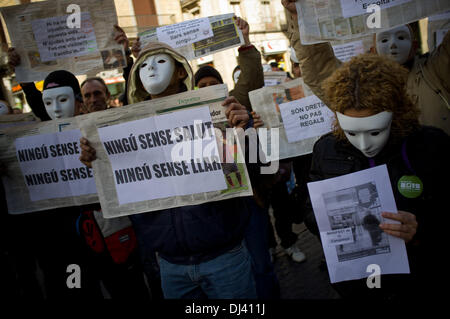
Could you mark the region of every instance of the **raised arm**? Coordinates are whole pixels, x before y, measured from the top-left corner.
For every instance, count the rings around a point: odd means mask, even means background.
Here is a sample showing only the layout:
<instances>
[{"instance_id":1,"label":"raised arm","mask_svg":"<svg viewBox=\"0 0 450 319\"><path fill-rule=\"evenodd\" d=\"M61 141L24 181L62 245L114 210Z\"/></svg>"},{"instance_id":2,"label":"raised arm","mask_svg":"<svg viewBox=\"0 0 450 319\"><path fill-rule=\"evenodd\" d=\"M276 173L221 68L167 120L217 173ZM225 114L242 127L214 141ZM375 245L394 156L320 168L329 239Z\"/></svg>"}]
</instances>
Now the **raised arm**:
<instances>
[{"instance_id":1,"label":"raised arm","mask_svg":"<svg viewBox=\"0 0 450 319\"><path fill-rule=\"evenodd\" d=\"M288 23L288 36L291 45L294 49L300 65L303 80L320 99L326 104L321 86L324 80L326 79L341 65L341 61L335 57L334 52L329 42L311 45L301 45L300 36L295 5L295 0L282 0L282 3L286 10L286 15Z\"/></svg>"},{"instance_id":2,"label":"raised arm","mask_svg":"<svg viewBox=\"0 0 450 319\"><path fill-rule=\"evenodd\" d=\"M261 57L260 53L251 43L249 37L249 26L246 21L238 17L235 22L242 31L245 42L238 50L239 52L238 62L240 66L241 72L239 79L234 88L229 94L233 96L250 111L251 109L251 103L248 94L249 92L260 88L264 86L264 76L261 61Z\"/></svg>"}]
</instances>

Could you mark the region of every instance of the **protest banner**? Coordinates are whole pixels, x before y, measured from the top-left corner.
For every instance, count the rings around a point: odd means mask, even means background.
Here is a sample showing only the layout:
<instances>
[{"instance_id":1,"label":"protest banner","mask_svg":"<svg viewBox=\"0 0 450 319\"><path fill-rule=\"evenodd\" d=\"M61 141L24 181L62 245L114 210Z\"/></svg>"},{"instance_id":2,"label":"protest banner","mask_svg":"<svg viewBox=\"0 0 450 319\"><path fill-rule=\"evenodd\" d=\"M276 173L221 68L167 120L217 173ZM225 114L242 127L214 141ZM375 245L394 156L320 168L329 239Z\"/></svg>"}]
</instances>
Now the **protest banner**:
<instances>
[{"instance_id":1,"label":"protest banner","mask_svg":"<svg viewBox=\"0 0 450 319\"><path fill-rule=\"evenodd\" d=\"M279 85L263 88L249 92L249 95L253 110L260 115L265 127L270 129L275 128L279 129L279 140L273 141L268 136L268 148L272 148L272 143L279 143L279 159L289 158L303 155L311 153L314 144L321 135L331 131L331 123L334 117L331 111L314 95L301 78L297 79L279 84ZM267 160L279 160L268 155Z\"/></svg>"},{"instance_id":2,"label":"protest banner","mask_svg":"<svg viewBox=\"0 0 450 319\"><path fill-rule=\"evenodd\" d=\"M321 136L331 131L334 114L318 97L313 95L296 100L280 104L279 106L280 112L283 122L284 129L289 143L293 143L314 137Z\"/></svg>"},{"instance_id":3,"label":"protest banner","mask_svg":"<svg viewBox=\"0 0 450 319\"><path fill-rule=\"evenodd\" d=\"M298 0L296 4L301 43L304 44L311 44L323 42L331 42L334 44L342 44L342 42L354 41L359 38L388 29L416 21L421 19L450 9L450 2L443 0L338 0L331 1L320 0Z\"/></svg>"},{"instance_id":4,"label":"protest banner","mask_svg":"<svg viewBox=\"0 0 450 319\"><path fill-rule=\"evenodd\" d=\"M352 57L363 53L369 50L365 50L365 46L363 42L363 40L356 40L358 41L353 41L351 42L338 45L333 45L332 47L335 55L340 61L345 62L349 61ZM370 40L370 43L372 43L372 40Z\"/></svg>"},{"instance_id":5,"label":"protest banner","mask_svg":"<svg viewBox=\"0 0 450 319\"><path fill-rule=\"evenodd\" d=\"M42 80L50 72L63 69L77 75L85 74L94 75L103 70L125 67L126 63L123 47L114 41L114 24L117 24L117 17L113 0L100 0L96 1L80 0L56 0L30 3L0 8L13 46L21 58L21 64L15 68L17 82L29 82Z\"/></svg>"},{"instance_id":6,"label":"protest banner","mask_svg":"<svg viewBox=\"0 0 450 319\"><path fill-rule=\"evenodd\" d=\"M382 218L381 212L397 212L397 209L386 165L376 167L337 177L315 182L308 183L308 188L316 220L318 225L331 283L368 277L367 267L372 264L380 265L383 274L410 273L407 254L404 240L387 234L378 227L378 223L398 223L398 222Z\"/></svg>"},{"instance_id":7,"label":"protest banner","mask_svg":"<svg viewBox=\"0 0 450 319\"><path fill-rule=\"evenodd\" d=\"M6 166L6 175L2 176L2 181L4 185L9 214L20 214L57 208L89 204L98 202L95 183L92 171L79 161L80 152L79 141L81 133L77 126L77 118L49 121L17 127L6 128L0 136L0 161Z\"/></svg>"},{"instance_id":8,"label":"protest banner","mask_svg":"<svg viewBox=\"0 0 450 319\"><path fill-rule=\"evenodd\" d=\"M142 47L148 43L157 41L166 43L174 48L188 60L192 60L228 49L242 45L244 41L241 30L236 26L234 14L223 14L225 15L212 16L183 22L167 26L158 27L138 33Z\"/></svg>"},{"instance_id":9,"label":"protest banner","mask_svg":"<svg viewBox=\"0 0 450 319\"><path fill-rule=\"evenodd\" d=\"M233 145L224 133L228 126L222 103L228 94L226 85L217 85L197 90L186 92L102 112L87 114L86 119L80 122L83 136L88 136L90 143L96 150L97 160L92 162L99 197L104 217L109 218L213 201L222 200L238 196L248 196L253 194L238 138ZM226 163L222 161L225 152L227 159Z\"/></svg>"}]
</instances>

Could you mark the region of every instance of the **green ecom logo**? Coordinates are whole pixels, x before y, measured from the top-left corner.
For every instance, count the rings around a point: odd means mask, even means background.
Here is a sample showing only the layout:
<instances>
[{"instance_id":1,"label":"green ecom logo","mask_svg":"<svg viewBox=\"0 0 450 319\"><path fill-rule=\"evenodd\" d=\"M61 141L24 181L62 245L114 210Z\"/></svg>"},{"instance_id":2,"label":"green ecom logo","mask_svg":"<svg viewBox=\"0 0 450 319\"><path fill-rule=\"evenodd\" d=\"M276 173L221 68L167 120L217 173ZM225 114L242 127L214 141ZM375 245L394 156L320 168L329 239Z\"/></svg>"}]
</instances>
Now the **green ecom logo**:
<instances>
[{"instance_id":1,"label":"green ecom logo","mask_svg":"<svg viewBox=\"0 0 450 319\"><path fill-rule=\"evenodd\" d=\"M423 190L423 185L421 180L416 176L404 176L398 180L398 189L399 191L404 197L409 198L415 198L421 195L421 194Z\"/></svg>"}]
</instances>

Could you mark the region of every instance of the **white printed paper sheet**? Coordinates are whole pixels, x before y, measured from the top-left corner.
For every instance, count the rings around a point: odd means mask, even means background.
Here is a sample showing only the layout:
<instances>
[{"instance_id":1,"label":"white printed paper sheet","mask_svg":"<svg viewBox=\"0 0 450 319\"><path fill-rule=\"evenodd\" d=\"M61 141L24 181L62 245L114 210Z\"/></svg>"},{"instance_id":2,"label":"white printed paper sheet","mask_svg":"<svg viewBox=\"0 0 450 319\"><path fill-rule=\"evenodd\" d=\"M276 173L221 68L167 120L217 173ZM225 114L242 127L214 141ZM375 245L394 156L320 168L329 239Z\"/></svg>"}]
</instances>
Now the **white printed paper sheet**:
<instances>
[{"instance_id":1,"label":"white printed paper sheet","mask_svg":"<svg viewBox=\"0 0 450 319\"><path fill-rule=\"evenodd\" d=\"M20 214L65 207L96 203L98 200L93 170L88 168L79 161L80 151L79 140L81 135L76 118L55 120L20 126L11 127L4 130L0 136L0 161L6 168L6 175L2 176L9 214Z\"/></svg>"},{"instance_id":2,"label":"white printed paper sheet","mask_svg":"<svg viewBox=\"0 0 450 319\"><path fill-rule=\"evenodd\" d=\"M81 130L95 149L97 158L92 164L94 169L97 189L104 217L110 218L159 210L187 205L193 205L239 197L252 195L252 188L238 138L232 142L225 132L229 128L222 103L228 94L227 85L216 85L198 90L186 92L105 111L87 114L81 123ZM214 134L210 134L211 122L214 127ZM216 160L219 151L221 161ZM221 160L226 153L226 161Z\"/></svg>"},{"instance_id":3,"label":"white printed paper sheet","mask_svg":"<svg viewBox=\"0 0 450 319\"><path fill-rule=\"evenodd\" d=\"M167 43L174 48L189 60L193 60L228 49L242 45L244 41L241 30L236 26L234 14L227 14L191 20L167 26L160 27L138 33L142 47L148 43L156 41Z\"/></svg>"},{"instance_id":4,"label":"white printed paper sheet","mask_svg":"<svg viewBox=\"0 0 450 319\"><path fill-rule=\"evenodd\" d=\"M21 58L21 64L15 68L17 82L30 82L43 80L51 71L64 69L76 75L86 74L91 77L104 70L122 68L127 66L123 47L114 41L114 24L118 24L114 0L79 0L75 2L70 0L56 0L30 3L0 8L3 17L11 40L12 44ZM79 8L79 21L72 7L75 3Z\"/></svg>"},{"instance_id":5,"label":"white printed paper sheet","mask_svg":"<svg viewBox=\"0 0 450 319\"><path fill-rule=\"evenodd\" d=\"M252 108L261 118L264 123L264 128L278 130L279 134L278 139L272 141L272 134L267 135L268 150L278 148L279 152L275 153L280 158L276 158L271 155L267 154L267 160L273 160L284 159L309 154L312 152L315 142L319 139L321 135L331 130L331 126L329 117L331 112L312 92L302 79L300 78L294 80L285 82L275 86L266 87L249 92Z\"/></svg>"},{"instance_id":6,"label":"white printed paper sheet","mask_svg":"<svg viewBox=\"0 0 450 319\"><path fill-rule=\"evenodd\" d=\"M409 266L404 240L388 235L379 228L379 223L398 223L380 216L382 212L398 213L386 165L382 165L354 173L307 184L314 212L319 229L323 248L328 268L331 283L368 277L367 267L372 264L379 265L382 274L389 274L410 273Z\"/></svg>"}]
</instances>

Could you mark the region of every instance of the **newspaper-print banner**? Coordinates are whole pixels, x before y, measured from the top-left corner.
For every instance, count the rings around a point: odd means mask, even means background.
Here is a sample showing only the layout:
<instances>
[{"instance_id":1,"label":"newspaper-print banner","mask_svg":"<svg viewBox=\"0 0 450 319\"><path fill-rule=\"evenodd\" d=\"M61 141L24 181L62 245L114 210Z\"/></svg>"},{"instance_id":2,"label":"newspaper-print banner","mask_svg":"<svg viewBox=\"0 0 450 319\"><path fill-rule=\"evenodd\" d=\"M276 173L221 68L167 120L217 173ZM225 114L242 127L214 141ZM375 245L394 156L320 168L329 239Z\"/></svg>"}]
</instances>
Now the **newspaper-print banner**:
<instances>
[{"instance_id":1,"label":"newspaper-print banner","mask_svg":"<svg viewBox=\"0 0 450 319\"><path fill-rule=\"evenodd\" d=\"M417 21L421 19L450 9L450 2L445 0L335 0L331 1L325 0L298 0L296 4L301 42L304 44L311 44L323 42L344 42L351 41L375 33L398 26ZM381 10L368 9L371 4L377 4Z\"/></svg>"},{"instance_id":2,"label":"newspaper-print banner","mask_svg":"<svg viewBox=\"0 0 450 319\"><path fill-rule=\"evenodd\" d=\"M111 126L99 129L99 135L112 166L117 194L120 205L148 200L193 194L211 191L219 191L227 188L226 182L222 169L212 122L208 106L186 110ZM186 158L176 159L181 151L186 151ZM196 152L194 144L198 144L197 146L200 151ZM205 149L209 149L207 154L203 154ZM202 157L196 159L195 154Z\"/></svg>"},{"instance_id":3,"label":"newspaper-print banner","mask_svg":"<svg viewBox=\"0 0 450 319\"><path fill-rule=\"evenodd\" d=\"M109 218L147 212L188 205L193 205L239 197L252 195L252 189L238 137L230 140L229 129L222 103L228 94L227 86L223 84L186 92L105 111L87 114L81 125L83 136L87 136L92 147L96 149L97 160L92 163L103 216Z\"/></svg>"},{"instance_id":4,"label":"newspaper-print banner","mask_svg":"<svg viewBox=\"0 0 450 319\"><path fill-rule=\"evenodd\" d=\"M396 213L397 209L386 165L376 167L350 174L315 182L308 183L308 188L314 212L318 225L331 283L364 278L370 274L366 272L368 264L376 264L380 266L382 274L410 273L409 266L404 240L388 235L379 228L379 223L398 223L381 217L381 212L386 211Z\"/></svg>"},{"instance_id":5,"label":"newspaper-print banner","mask_svg":"<svg viewBox=\"0 0 450 319\"><path fill-rule=\"evenodd\" d=\"M79 142L81 135L80 130L70 130L70 131L48 134L43 134L19 138L15 140L16 154L26 184L28 188L30 199L33 201L37 201L49 199L69 197L92 194L96 194L96 189L92 169L87 167L78 160L81 152Z\"/></svg>"},{"instance_id":6,"label":"newspaper-print banner","mask_svg":"<svg viewBox=\"0 0 450 319\"><path fill-rule=\"evenodd\" d=\"M17 82L30 82L43 80L47 74L53 71L63 69L71 72L76 75L94 75L104 70L126 67L126 60L123 47L114 41L114 24L118 24L114 1L110 0L91 1L87 0L56 0L52 1L35 2L14 6L0 8L3 17L13 46L21 57L21 64L15 68ZM80 11L74 10L73 5L77 5Z\"/></svg>"},{"instance_id":7,"label":"newspaper-print banner","mask_svg":"<svg viewBox=\"0 0 450 319\"><path fill-rule=\"evenodd\" d=\"M268 149L274 148L275 144L279 145L279 158L273 158L269 155L267 156L268 160L275 160L289 158L309 154L312 152L314 144L322 134L330 131L329 116L329 109L320 102L301 78L285 82L275 86L266 87L253 91L249 92L249 95L253 110L260 116L264 123L264 127L271 129L275 128L279 129L279 139L275 141L271 141L271 134L267 137Z\"/></svg>"},{"instance_id":8,"label":"newspaper-print banner","mask_svg":"<svg viewBox=\"0 0 450 319\"><path fill-rule=\"evenodd\" d=\"M9 214L21 214L66 207L98 203L98 199L93 171L85 166L79 161L80 151L79 140L82 134L78 128L78 122L85 116L78 116L73 118L48 121L26 125L9 127L0 133L0 161L6 168L6 174L2 176Z\"/></svg>"},{"instance_id":9,"label":"newspaper-print banner","mask_svg":"<svg viewBox=\"0 0 450 319\"><path fill-rule=\"evenodd\" d=\"M148 43L157 41L166 43L176 49L189 60L195 59L222 51L228 49L242 45L244 42L241 30L236 26L234 14L226 14L187 21L176 24L156 28L139 33L141 45L144 46Z\"/></svg>"},{"instance_id":10,"label":"newspaper-print banner","mask_svg":"<svg viewBox=\"0 0 450 319\"><path fill-rule=\"evenodd\" d=\"M321 136L331 131L334 118L334 114L317 96L311 96L280 104L279 106L287 138L289 143L293 143L313 137Z\"/></svg>"}]
</instances>

